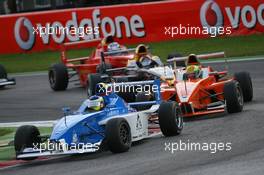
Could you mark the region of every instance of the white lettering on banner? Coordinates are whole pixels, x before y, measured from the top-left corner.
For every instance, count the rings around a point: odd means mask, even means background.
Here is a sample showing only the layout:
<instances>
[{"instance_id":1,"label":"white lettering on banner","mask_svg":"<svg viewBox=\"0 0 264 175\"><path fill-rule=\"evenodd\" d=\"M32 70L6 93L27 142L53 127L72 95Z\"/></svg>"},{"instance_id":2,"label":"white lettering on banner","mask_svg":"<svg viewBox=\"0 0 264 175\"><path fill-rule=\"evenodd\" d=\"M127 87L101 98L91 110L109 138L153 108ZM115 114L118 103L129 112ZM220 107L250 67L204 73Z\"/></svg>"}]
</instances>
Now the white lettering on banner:
<instances>
[{"instance_id":1,"label":"white lettering on banner","mask_svg":"<svg viewBox=\"0 0 264 175\"><path fill-rule=\"evenodd\" d=\"M78 41L82 39L87 40L97 39L100 38L99 28L102 32L101 37L105 36L109 34L116 36L117 38L121 38L125 37L130 38L131 36L140 37L144 37L146 34L144 28L145 28L144 23L141 17L136 14L130 17L130 19L124 16L117 16L113 19L109 17L105 17L101 18L101 14L99 9L93 10L91 19L87 18L81 19L79 25L78 22L77 13L72 11L71 15L71 19L67 20L64 27L60 21L46 22L46 24L37 23L33 26L30 20L24 17L18 18L15 24L14 34L17 43L21 49L26 50L30 50L34 46L36 39L37 33L41 38L42 44L49 44L51 39L56 43L60 44L64 42L66 38L71 42ZM27 31L28 35L26 39L21 32L22 26ZM66 29L66 32L57 32L61 29ZM82 35L78 35L81 31ZM121 30L124 29L124 32ZM86 32L83 31L86 30Z\"/></svg>"},{"instance_id":2,"label":"white lettering on banner","mask_svg":"<svg viewBox=\"0 0 264 175\"><path fill-rule=\"evenodd\" d=\"M264 11L264 4L259 4L259 5L256 10L255 8L249 5L246 5L242 7L238 6L235 7L235 9L231 9L231 7L227 7L223 8L233 29L235 29L239 27L240 20L241 18L242 23L245 27L249 29L253 28L257 25L257 21L260 25L264 26L264 19L263 15ZM200 20L203 27L209 27L207 28L214 27L222 27L224 23L223 18L223 13L221 10L220 6L213 0L208 0L201 6L200 13ZM215 14L214 25L210 24L207 20L206 16L209 11L211 11Z\"/></svg>"},{"instance_id":3,"label":"white lettering on banner","mask_svg":"<svg viewBox=\"0 0 264 175\"><path fill-rule=\"evenodd\" d=\"M210 27L216 27L217 31L219 27L223 27L224 22L223 21L223 15L220 8L218 4L211 0L207 1L202 5L202 6L200 10L200 19L203 27L210 29L212 28ZM214 21L211 21L215 23L213 26L209 23L208 22L206 18L207 12L210 10L216 15Z\"/></svg>"}]
</instances>

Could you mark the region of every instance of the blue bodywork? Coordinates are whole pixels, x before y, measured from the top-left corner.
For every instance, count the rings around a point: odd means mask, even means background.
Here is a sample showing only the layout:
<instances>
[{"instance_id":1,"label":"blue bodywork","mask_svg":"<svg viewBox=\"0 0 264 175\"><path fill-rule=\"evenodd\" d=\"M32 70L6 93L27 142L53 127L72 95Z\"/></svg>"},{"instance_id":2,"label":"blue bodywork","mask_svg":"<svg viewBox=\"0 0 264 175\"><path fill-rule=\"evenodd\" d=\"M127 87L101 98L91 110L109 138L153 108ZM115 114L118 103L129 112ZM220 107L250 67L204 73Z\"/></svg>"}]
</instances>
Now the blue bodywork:
<instances>
[{"instance_id":1,"label":"blue bodywork","mask_svg":"<svg viewBox=\"0 0 264 175\"><path fill-rule=\"evenodd\" d=\"M92 112L87 110L86 99L82 104L78 110L72 114L62 117L55 125L52 133L50 137L50 141L55 142L59 142L59 140L64 139L67 144L69 145L81 143L85 144L88 143L94 144L103 141L105 134L105 125L99 125L99 122L105 119L124 114L127 114L131 112L136 112L136 110L130 106L146 104L159 104L161 100L160 89L159 89L155 94L156 100L154 101L133 103L129 104L124 101L124 100L114 93L110 93L109 95L102 97L104 98L105 106L101 111ZM159 80L152 81L159 87L160 83Z\"/></svg>"}]
</instances>

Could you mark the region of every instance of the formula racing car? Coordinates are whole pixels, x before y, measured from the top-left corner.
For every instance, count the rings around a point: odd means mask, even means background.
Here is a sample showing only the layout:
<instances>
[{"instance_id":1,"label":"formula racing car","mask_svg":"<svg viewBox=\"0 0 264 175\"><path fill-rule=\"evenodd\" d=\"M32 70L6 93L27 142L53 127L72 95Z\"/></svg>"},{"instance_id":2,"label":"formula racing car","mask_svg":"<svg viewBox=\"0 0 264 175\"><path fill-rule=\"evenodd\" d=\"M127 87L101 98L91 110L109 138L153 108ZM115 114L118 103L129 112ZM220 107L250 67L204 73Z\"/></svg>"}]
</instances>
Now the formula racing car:
<instances>
[{"instance_id":1,"label":"formula racing car","mask_svg":"<svg viewBox=\"0 0 264 175\"><path fill-rule=\"evenodd\" d=\"M168 60L168 62L175 64L174 70L175 77L172 83L164 82L161 86L163 99L176 101L179 105L182 113L184 117L191 116L195 116L215 113L224 112L226 108L228 113L233 113L242 111L244 102L252 101L253 96L253 92L252 81L249 72L238 72L233 75L229 75L227 70L223 71L215 71L212 67L208 66L203 66L198 59L221 58L226 57L224 52L217 53L198 55L191 54L190 56L186 57L179 57ZM182 61L186 61L186 67L177 68L177 61Z\"/></svg>"},{"instance_id":2,"label":"formula racing car","mask_svg":"<svg viewBox=\"0 0 264 175\"><path fill-rule=\"evenodd\" d=\"M160 94L160 80L148 80L150 81L136 82L132 82L125 84L130 86L137 85L150 85L158 87L156 92L155 90L155 100L151 101L144 101L131 103L127 103L114 92L103 95L101 93L84 101L80 107L76 112L72 112L68 109L64 109L64 117L63 117L55 123L51 136L41 136L37 127L28 125L19 127L16 132L14 142L17 159L21 159L30 160L42 156L73 154L95 152L103 148L108 149L114 153L118 153L128 151L131 146L131 143L137 141L157 135L161 132L166 136L172 136L180 134L183 128L183 120L178 105L174 102L162 102ZM134 108L143 104L151 105L150 109L146 110L138 111ZM112 84L108 84L106 88L112 87ZM104 94L107 90L103 90ZM116 84L117 86L122 84Z\"/></svg>"},{"instance_id":3,"label":"formula racing car","mask_svg":"<svg viewBox=\"0 0 264 175\"><path fill-rule=\"evenodd\" d=\"M80 46L99 42L101 40L97 39L89 41L81 41L69 43L65 43L61 45L61 63L58 63L51 66L48 74L50 86L54 91L59 91L66 90L69 82L74 82L79 81L81 86L86 87L87 83L87 75L91 73L101 72L103 69L108 68L106 69L112 68L123 67L127 65L128 59L133 58L134 54L130 52L135 50L133 49L128 49L124 46L119 44L120 43L115 42L112 36L106 36L91 54L89 57L86 57L70 59L66 56L66 51ZM105 57L105 63L103 66L101 63L101 52L109 52L113 54ZM73 78L77 76L77 80ZM118 51L118 53L114 52Z\"/></svg>"}]
</instances>

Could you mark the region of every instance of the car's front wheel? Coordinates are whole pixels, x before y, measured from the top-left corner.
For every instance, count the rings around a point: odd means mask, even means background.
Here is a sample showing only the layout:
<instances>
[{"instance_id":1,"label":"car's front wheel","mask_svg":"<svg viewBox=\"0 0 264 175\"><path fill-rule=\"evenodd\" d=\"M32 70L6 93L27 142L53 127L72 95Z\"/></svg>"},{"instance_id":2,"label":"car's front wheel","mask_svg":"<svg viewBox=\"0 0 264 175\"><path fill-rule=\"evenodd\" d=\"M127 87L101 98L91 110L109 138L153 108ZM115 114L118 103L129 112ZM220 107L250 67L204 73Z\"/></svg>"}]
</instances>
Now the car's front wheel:
<instances>
[{"instance_id":1,"label":"car's front wheel","mask_svg":"<svg viewBox=\"0 0 264 175\"><path fill-rule=\"evenodd\" d=\"M244 100L243 99L243 94L240 85L237 81L233 81L226 83L224 86L224 96L226 103L226 108L228 112L228 113L232 113L241 112L243 109Z\"/></svg>"},{"instance_id":2,"label":"car's front wheel","mask_svg":"<svg viewBox=\"0 0 264 175\"><path fill-rule=\"evenodd\" d=\"M7 73L3 65L0 65L0 79L6 79L7 77Z\"/></svg>"},{"instance_id":3,"label":"car's front wheel","mask_svg":"<svg viewBox=\"0 0 264 175\"><path fill-rule=\"evenodd\" d=\"M158 117L160 128L164 136L172 136L179 135L181 132L183 128L183 120L181 111L177 103L173 102L162 102L159 108L158 115Z\"/></svg>"},{"instance_id":4,"label":"car's front wheel","mask_svg":"<svg viewBox=\"0 0 264 175\"><path fill-rule=\"evenodd\" d=\"M60 64L55 64L50 67L48 77L49 75L49 79L50 87L55 91L61 91L66 90L66 89L68 85L69 79L67 67L63 64L59 63Z\"/></svg>"},{"instance_id":5,"label":"car's front wheel","mask_svg":"<svg viewBox=\"0 0 264 175\"><path fill-rule=\"evenodd\" d=\"M23 125L25 126L20 126L16 131L14 139L14 145L17 157L23 150L25 148L30 148L39 147L41 142L40 133L37 127L30 125ZM29 158L23 158L23 160L32 160L38 158L36 157L33 157Z\"/></svg>"},{"instance_id":6,"label":"car's front wheel","mask_svg":"<svg viewBox=\"0 0 264 175\"><path fill-rule=\"evenodd\" d=\"M128 123L125 119L119 118L115 119L111 119L111 120L107 122L105 131L106 135L107 144L110 151L114 153L120 153L128 151L131 146L131 132L130 127Z\"/></svg>"},{"instance_id":7,"label":"car's front wheel","mask_svg":"<svg viewBox=\"0 0 264 175\"><path fill-rule=\"evenodd\" d=\"M242 93L243 93L244 101L247 102L252 101L253 97L253 90L252 81L249 73L247 72L239 72L234 74L234 79L238 81L241 87Z\"/></svg>"}]
</instances>

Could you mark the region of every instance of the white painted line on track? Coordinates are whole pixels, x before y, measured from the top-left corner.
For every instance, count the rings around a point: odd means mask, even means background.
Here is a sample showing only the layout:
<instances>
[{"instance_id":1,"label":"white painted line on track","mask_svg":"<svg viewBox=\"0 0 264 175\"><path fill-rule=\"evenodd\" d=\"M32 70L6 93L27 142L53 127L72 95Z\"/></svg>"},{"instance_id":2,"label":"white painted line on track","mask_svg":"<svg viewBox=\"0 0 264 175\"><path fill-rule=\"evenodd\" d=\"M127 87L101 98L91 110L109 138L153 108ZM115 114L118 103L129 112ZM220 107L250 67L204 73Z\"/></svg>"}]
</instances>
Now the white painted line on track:
<instances>
[{"instance_id":1,"label":"white painted line on track","mask_svg":"<svg viewBox=\"0 0 264 175\"><path fill-rule=\"evenodd\" d=\"M56 121L54 120L50 120L48 121L35 121L19 122L12 122L4 123L0 123L0 127L18 127L24 125L33 125L39 127L52 127L54 122Z\"/></svg>"}]
</instances>

